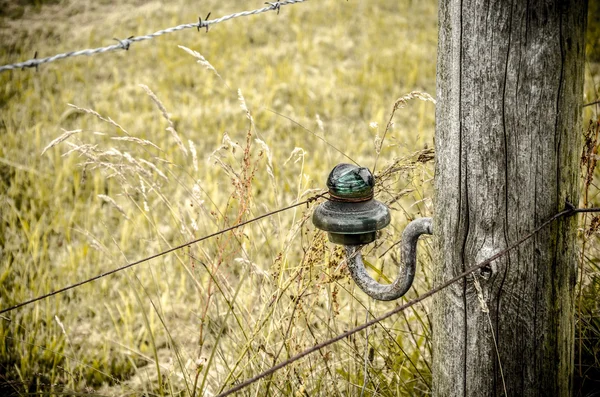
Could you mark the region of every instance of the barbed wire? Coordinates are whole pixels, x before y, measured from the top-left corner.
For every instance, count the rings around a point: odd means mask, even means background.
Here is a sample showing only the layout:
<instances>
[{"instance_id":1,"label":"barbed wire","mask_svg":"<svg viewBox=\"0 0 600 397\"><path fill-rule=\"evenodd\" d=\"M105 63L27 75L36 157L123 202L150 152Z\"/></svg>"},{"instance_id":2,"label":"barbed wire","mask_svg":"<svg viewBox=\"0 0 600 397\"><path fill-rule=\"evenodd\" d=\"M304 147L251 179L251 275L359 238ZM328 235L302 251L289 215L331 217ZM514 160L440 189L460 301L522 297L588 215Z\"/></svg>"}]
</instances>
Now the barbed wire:
<instances>
[{"instance_id":1,"label":"barbed wire","mask_svg":"<svg viewBox=\"0 0 600 397\"><path fill-rule=\"evenodd\" d=\"M7 308L0 310L0 315L28 305L47 298L67 291L115 273L119 272L137 265L165 255L172 252L225 233L257 221L288 210L305 204L309 204L326 195L328 193L322 193L311 197L306 200L267 213L216 232L171 248L147 257L93 277L62 288L40 296L27 300Z\"/></svg>"},{"instance_id":2,"label":"barbed wire","mask_svg":"<svg viewBox=\"0 0 600 397\"><path fill-rule=\"evenodd\" d=\"M154 32L150 34L141 36L132 36L125 39L113 39L119 42L113 45L91 49L87 49L62 53L52 56L44 58L37 58L38 53L36 52L33 59L22 62L0 66L0 73L9 70L29 68L38 68L39 65L67 58L86 55L87 56L118 50L129 50L131 44L137 42L153 39L166 34L188 29L195 28L199 31L205 27L207 32L210 26L236 18L259 14L270 11L277 11L278 15L282 6L305 2L309 0L284 0L286 1L266 2L267 6L262 8L249 11L240 12L209 20L210 12L204 20L200 17L197 23L192 23L184 24Z\"/></svg>"},{"instance_id":3,"label":"barbed wire","mask_svg":"<svg viewBox=\"0 0 600 397\"><path fill-rule=\"evenodd\" d=\"M556 214L529 233L508 247L489 258L471 267L460 274L414 299L402 305L398 306L385 314L318 344L280 363L218 395L215 397L225 397L239 391L310 354L374 325L423 301L439 292L474 272L488 265L524 243L543 229L558 219L564 217L573 215L577 213L594 212L600 212L600 208L576 208L567 202L566 209Z\"/></svg>"}]
</instances>

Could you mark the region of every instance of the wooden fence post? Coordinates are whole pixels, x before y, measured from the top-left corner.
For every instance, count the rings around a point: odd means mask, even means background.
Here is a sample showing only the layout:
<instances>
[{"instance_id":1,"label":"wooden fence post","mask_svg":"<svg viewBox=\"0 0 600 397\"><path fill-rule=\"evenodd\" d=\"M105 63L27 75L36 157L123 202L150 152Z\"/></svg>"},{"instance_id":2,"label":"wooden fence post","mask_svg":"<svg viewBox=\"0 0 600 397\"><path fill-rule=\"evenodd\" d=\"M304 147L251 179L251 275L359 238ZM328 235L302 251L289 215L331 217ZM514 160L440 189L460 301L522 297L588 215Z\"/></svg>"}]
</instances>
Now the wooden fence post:
<instances>
[{"instance_id":1,"label":"wooden fence post","mask_svg":"<svg viewBox=\"0 0 600 397\"><path fill-rule=\"evenodd\" d=\"M588 2L579 0L552 1L538 0L495 1L441 0L440 5L437 86L435 233L436 237L435 282L439 284L501 250L565 207L566 200L577 206L579 198L578 169L581 148L581 115L583 91L584 37ZM468 278L437 294L433 304L433 390L435 396L569 396L572 388L574 326L574 288L576 280L576 216L555 222L519 248Z\"/></svg>"}]
</instances>

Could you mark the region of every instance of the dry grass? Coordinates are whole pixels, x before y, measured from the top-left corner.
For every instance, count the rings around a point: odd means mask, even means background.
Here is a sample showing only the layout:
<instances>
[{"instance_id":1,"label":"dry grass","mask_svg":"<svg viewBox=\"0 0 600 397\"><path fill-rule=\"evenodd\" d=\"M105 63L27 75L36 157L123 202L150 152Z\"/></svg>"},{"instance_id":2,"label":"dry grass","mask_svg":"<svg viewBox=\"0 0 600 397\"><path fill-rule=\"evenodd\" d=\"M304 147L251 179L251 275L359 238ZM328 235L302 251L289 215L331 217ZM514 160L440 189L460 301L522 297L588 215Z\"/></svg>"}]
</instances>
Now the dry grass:
<instances>
[{"instance_id":1,"label":"dry grass","mask_svg":"<svg viewBox=\"0 0 600 397\"><path fill-rule=\"evenodd\" d=\"M188 31L133 45L130 51L69 60L0 75L3 144L0 149L2 260L0 264L2 306L19 302L305 198L323 189L328 170L347 156L371 167L377 152L381 177L380 198L394 205L395 222L368 256L383 279L395 276L392 261L379 258L398 238L406 219L428 213L431 165L413 152L432 145L434 106L413 101L396 115L383 143L369 123L386 124L397 97L414 90L434 92L436 9L435 2L403 4L324 1L283 8L279 16L273 13L213 26L209 33ZM348 281L341 253L309 223L311 208L301 207L14 312L0 322L3 392L94 391L109 395L148 394L211 395L355 324L389 309L389 304L372 303ZM423 308L370 330L368 345L362 334L303 360L249 389L252 394L361 395L427 394L429 379L428 317ZM49 4L14 8L0 23L0 60L4 63L73 49L106 45L112 37L127 37L198 19L197 14L223 15L263 3L205 1L201 4L128 3L116 7L101 2ZM412 295L429 287L428 278L422 278Z\"/></svg>"},{"instance_id":2,"label":"dry grass","mask_svg":"<svg viewBox=\"0 0 600 397\"><path fill-rule=\"evenodd\" d=\"M393 210L393 222L366 254L374 273L384 282L395 276L392 249L408 219L430 214L434 107L421 92L435 93L437 5L434 1L407 2L326 0L282 8L279 17L275 12L213 26L208 33L191 30L132 45L129 51L67 60L29 70L0 74L0 217L0 301L3 308L311 196L323 188L328 171L347 156L372 169L377 163L378 197ZM389 310L393 304L371 301L349 281L342 255L310 222L312 208L300 207L14 312L0 319L0 392L95 392L108 395L213 395L321 341ZM357 335L289 366L245 391L244 395L429 395L430 328L426 304ZM167 3L130 1L116 7L110 2L61 2L27 6L11 5L0 19L0 60L2 64L73 49L111 44L111 38L142 34L197 19L210 11L214 17L264 4L207 0L199 4L182 1ZM405 300L430 288L428 240L424 240L416 284ZM597 285L597 269L587 264L582 286L586 300ZM590 204L597 201L594 184L589 184ZM597 87L587 85L587 96L597 95ZM591 241L598 236L596 230L582 234ZM596 242L583 251L595 257Z\"/></svg>"},{"instance_id":3,"label":"dry grass","mask_svg":"<svg viewBox=\"0 0 600 397\"><path fill-rule=\"evenodd\" d=\"M575 375L575 391L577 396L588 396L600 389L600 307L598 298L600 291L600 266L598 262L600 255L600 214L587 214L581 217L579 238L581 244L579 277L577 289L576 309L579 315L576 320ZM581 157L582 181L582 199L580 205L587 207L600 207L600 172L597 166L598 154L600 150L600 105L584 107L584 145ZM584 89L584 103L596 102L600 96L600 1L593 0L589 2L588 17L588 30L586 36L586 81Z\"/></svg>"}]
</instances>

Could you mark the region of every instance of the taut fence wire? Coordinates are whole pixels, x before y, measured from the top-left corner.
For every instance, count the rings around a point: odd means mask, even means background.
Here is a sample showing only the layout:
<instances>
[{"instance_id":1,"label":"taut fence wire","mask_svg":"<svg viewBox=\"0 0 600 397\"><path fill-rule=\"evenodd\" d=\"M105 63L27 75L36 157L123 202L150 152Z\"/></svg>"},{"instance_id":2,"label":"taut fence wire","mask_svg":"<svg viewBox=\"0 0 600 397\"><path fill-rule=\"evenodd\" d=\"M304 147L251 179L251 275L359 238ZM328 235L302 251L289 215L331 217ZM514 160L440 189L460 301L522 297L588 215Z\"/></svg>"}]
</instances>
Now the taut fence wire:
<instances>
[{"instance_id":1,"label":"taut fence wire","mask_svg":"<svg viewBox=\"0 0 600 397\"><path fill-rule=\"evenodd\" d=\"M326 193L322 193L311 197L306 200L267 213L216 232L171 248L155 254L117 268L88 279L53 291L48 293L0 310L0 315L28 305L44 299L70 290L99 279L124 270L167 254L217 236L254 222L305 204L309 204L317 199L326 195Z\"/></svg>"},{"instance_id":2,"label":"taut fence wire","mask_svg":"<svg viewBox=\"0 0 600 397\"><path fill-rule=\"evenodd\" d=\"M363 324L320 343L286 360L216 396L217 397L225 397L241 390L287 366L317 351L374 325L421 302L496 260L502 257L528 240L549 225L560 218L574 215L578 213L595 213L600 212L600 208L576 208L571 204L567 202L564 210L556 214L529 233L511 245L487 259L473 266L438 286L433 288L416 298L386 313ZM305 200L267 213L216 232L174 247L85 280L0 310L0 315L72 289L151 260L202 241L215 237L243 226L302 205L308 205L318 199L327 195L327 193L320 193Z\"/></svg>"},{"instance_id":3,"label":"taut fence wire","mask_svg":"<svg viewBox=\"0 0 600 397\"><path fill-rule=\"evenodd\" d=\"M567 202L566 209L556 214L529 233L505 249L499 252L486 260L471 267L462 273L406 303L397 307L383 315L373 319L361 325L320 343L282 362L218 395L215 397L225 397L241 390L306 356L365 329L409 308L432 296L476 271L488 265L518 247L552 223L560 218L573 215L577 213L596 212L600 212L600 208L576 208Z\"/></svg>"},{"instance_id":4,"label":"taut fence wire","mask_svg":"<svg viewBox=\"0 0 600 397\"><path fill-rule=\"evenodd\" d=\"M454 277L414 299L386 313L363 324L320 343L286 360L216 396L217 397L225 397L241 390L287 366L321 349L370 327L423 301L485 266L502 257L528 240L549 225L560 218L574 215L578 213L595 213L600 212L600 208L576 208L571 204L567 202L564 210L556 214L529 233L508 247L489 258L471 267L462 273ZM85 280L0 310L0 315L72 289L151 260L202 241L215 237L243 226L302 205L308 205L318 199L327 195L327 193L320 193L305 200L267 213L203 237L185 243L120 267Z\"/></svg>"},{"instance_id":5,"label":"taut fence wire","mask_svg":"<svg viewBox=\"0 0 600 397\"><path fill-rule=\"evenodd\" d=\"M596 101L589 103L584 104L583 107L586 107L598 104L600 104L600 100L599 100L597 101Z\"/></svg>"},{"instance_id":6,"label":"taut fence wire","mask_svg":"<svg viewBox=\"0 0 600 397\"><path fill-rule=\"evenodd\" d=\"M67 58L86 55L89 56L112 51L121 50L129 50L131 44L137 42L153 39L166 34L188 29L195 28L199 31L205 27L207 32L210 26L236 18L259 14L271 11L275 11L279 14L281 7L304 2L309 0L284 0L286 1L266 2L267 6L262 8L249 11L245 11L231 14L218 18L209 20L210 12L204 21L200 17L198 22L185 24L157 31L153 33L141 36L133 36L123 39L115 39L119 43L113 45L91 49L87 49L62 53L52 56L44 58L37 58L37 51L34 58L23 62L16 63L0 66L0 73L9 70L29 68L38 68L39 65Z\"/></svg>"}]
</instances>

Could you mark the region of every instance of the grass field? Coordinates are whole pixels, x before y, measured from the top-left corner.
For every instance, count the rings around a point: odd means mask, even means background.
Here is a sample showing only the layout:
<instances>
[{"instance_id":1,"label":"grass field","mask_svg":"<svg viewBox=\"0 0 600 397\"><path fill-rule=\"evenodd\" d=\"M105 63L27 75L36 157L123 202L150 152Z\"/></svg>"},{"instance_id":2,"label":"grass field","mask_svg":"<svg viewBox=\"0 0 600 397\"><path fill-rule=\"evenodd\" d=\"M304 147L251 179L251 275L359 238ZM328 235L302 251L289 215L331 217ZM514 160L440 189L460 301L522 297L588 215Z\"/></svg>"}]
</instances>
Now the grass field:
<instances>
[{"instance_id":1,"label":"grass field","mask_svg":"<svg viewBox=\"0 0 600 397\"><path fill-rule=\"evenodd\" d=\"M199 31L191 29L132 45L129 50L63 60L31 69L0 73L0 301L3 308L71 284L323 192L328 171L338 163L354 161L379 171L378 198L391 206L393 222L365 256L383 282L396 275L389 252L409 219L431 214L432 161L434 104L414 98L396 112L384 142L379 146L396 100L413 90L435 94L437 7L436 1L357 1L323 0L283 7L280 11L236 19ZM22 308L0 317L0 393L86 393L108 395L202 395L214 395L313 345L390 310L396 304L371 301L349 281L342 255L310 221L313 205L302 206ZM427 395L430 387L430 343L426 303L297 362L249 388L244 395ZM263 1L133 2L65 1L0 2L0 65L72 50L115 44L115 40L195 21L211 12L211 18L264 6ZM403 300L429 289L429 240L423 239L416 285ZM584 280L588 298L598 285L597 268L591 267ZM590 78L585 92L589 99L596 98L598 89ZM597 240L592 232L587 249L592 254ZM586 121L598 115L593 107L586 109ZM590 184L590 204L597 189ZM590 321L598 320L593 308Z\"/></svg>"}]
</instances>

